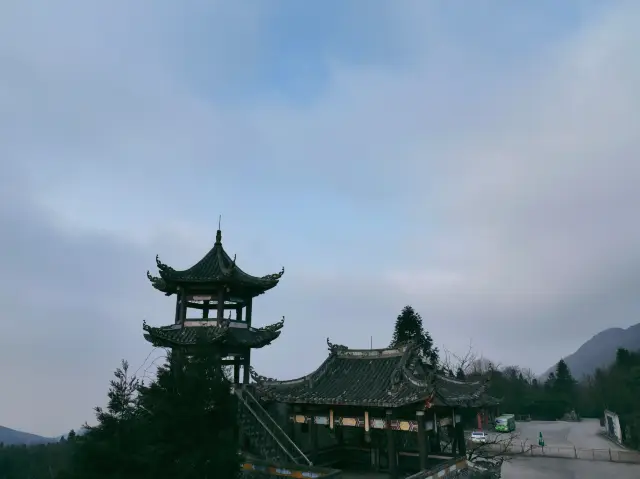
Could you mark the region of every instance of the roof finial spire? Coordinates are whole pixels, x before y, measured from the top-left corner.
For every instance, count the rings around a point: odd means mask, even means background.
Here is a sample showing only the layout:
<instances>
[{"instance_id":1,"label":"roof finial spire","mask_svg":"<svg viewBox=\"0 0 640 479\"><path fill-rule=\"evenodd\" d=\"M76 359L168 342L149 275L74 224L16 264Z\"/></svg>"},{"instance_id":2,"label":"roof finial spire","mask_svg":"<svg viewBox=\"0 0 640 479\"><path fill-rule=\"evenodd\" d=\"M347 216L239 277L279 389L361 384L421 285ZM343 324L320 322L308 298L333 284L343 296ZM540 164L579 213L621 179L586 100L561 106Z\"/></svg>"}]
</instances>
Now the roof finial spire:
<instances>
[{"instance_id":1,"label":"roof finial spire","mask_svg":"<svg viewBox=\"0 0 640 479\"><path fill-rule=\"evenodd\" d=\"M216 243L221 243L221 215L219 215L218 228L216 236Z\"/></svg>"}]
</instances>

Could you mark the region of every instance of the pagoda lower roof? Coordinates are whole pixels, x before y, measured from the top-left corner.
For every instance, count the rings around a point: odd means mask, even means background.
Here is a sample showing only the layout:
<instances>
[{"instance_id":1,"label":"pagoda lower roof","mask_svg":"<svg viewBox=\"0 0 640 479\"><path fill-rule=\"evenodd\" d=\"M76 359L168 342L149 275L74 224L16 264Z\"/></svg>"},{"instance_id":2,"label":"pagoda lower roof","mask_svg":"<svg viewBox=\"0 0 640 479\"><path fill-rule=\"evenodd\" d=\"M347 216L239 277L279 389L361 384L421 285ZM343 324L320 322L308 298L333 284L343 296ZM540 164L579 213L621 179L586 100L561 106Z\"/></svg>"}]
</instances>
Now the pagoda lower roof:
<instances>
[{"instance_id":1,"label":"pagoda lower roof","mask_svg":"<svg viewBox=\"0 0 640 479\"><path fill-rule=\"evenodd\" d=\"M157 346L164 347L190 347L199 344L209 344L230 349L237 348L261 348L269 344L279 336L284 323L284 319L279 322L262 328L249 327L245 322L224 320L219 323L215 320L203 321L188 321L182 324L160 327L152 327L143 322L143 328L145 332L145 339Z\"/></svg>"},{"instance_id":2,"label":"pagoda lower roof","mask_svg":"<svg viewBox=\"0 0 640 479\"><path fill-rule=\"evenodd\" d=\"M436 374L419 358L416 346L411 343L391 349L356 350L333 344L328 341L330 354L320 367L310 374L297 379L282 381L266 378L252 371L252 377L256 384L256 389L263 398L285 403L374 407L388 407L393 408L427 401L431 404L447 406L471 406L488 405L489 399L485 394L487 381L474 382L451 379Z\"/></svg>"}]
</instances>

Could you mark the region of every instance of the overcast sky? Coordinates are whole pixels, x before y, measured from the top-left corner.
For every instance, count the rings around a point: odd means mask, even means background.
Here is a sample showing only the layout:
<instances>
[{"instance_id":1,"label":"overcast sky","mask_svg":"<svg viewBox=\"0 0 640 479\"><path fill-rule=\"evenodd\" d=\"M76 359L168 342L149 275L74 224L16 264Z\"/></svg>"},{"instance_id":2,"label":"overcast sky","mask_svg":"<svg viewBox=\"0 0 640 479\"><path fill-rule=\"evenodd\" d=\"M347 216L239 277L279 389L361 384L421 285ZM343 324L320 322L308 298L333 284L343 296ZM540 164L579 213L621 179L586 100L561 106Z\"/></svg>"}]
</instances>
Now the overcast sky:
<instances>
[{"instance_id":1,"label":"overcast sky","mask_svg":"<svg viewBox=\"0 0 640 479\"><path fill-rule=\"evenodd\" d=\"M212 246L221 213L224 245L245 271L259 276L287 268L279 287L254 302L255 324L265 325L287 316L283 334L275 343L252 356L260 374L285 379L311 372L327 356L325 338L354 347L387 346L397 314L406 303L415 306L439 347L462 353L472 340L474 351L502 364L517 364L541 372L602 329L638 322L640 273L640 160L640 29L639 1L333 1L311 2L172 0L4 0L0 6L0 302L3 333L0 337L0 424L44 435L58 435L93 418L92 407L105 403L111 373L125 357L137 371L152 350L141 334L143 318L155 326L172 323L174 302L151 287L144 273L155 268L155 255L179 270L193 265Z\"/></svg>"}]
</instances>

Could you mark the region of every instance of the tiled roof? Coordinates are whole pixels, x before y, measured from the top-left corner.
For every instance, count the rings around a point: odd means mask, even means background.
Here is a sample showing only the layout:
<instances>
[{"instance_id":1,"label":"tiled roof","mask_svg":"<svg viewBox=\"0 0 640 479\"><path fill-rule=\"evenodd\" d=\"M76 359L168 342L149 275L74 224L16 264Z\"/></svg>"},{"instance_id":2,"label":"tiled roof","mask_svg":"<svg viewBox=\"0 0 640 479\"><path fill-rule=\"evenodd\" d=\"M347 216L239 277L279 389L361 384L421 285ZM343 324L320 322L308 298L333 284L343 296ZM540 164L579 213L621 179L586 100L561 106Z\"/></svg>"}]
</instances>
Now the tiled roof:
<instances>
[{"instance_id":1,"label":"tiled roof","mask_svg":"<svg viewBox=\"0 0 640 479\"><path fill-rule=\"evenodd\" d=\"M156 262L160 277L153 276L147 271L147 277L155 288L169 295L176 292L177 286L186 284L194 286L201 284L223 284L232 288L240 288L248 295L256 296L276 286L284 272L284 267L279 273L258 277L247 274L236 265L235 257L231 259L224 249L221 242L221 231L218 230L213 248L195 265L185 270L176 270L160 261L156 255Z\"/></svg>"},{"instance_id":2,"label":"tiled roof","mask_svg":"<svg viewBox=\"0 0 640 479\"><path fill-rule=\"evenodd\" d=\"M361 350L350 350L344 347L329 343L331 354L316 371L305 377L289 381L277 381L260 376L252 371L252 375L260 392L266 396L278 401L293 403L354 405L386 407L392 407L424 400L433 394L433 386L431 382L420 378L415 374L414 351L413 344L393 349Z\"/></svg>"},{"instance_id":3,"label":"tiled roof","mask_svg":"<svg viewBox=\"0 0 640 479\"><path fill-rule=\"evenodd\" d=\"M471 400L484 386L480 383L449 382L430 372L419 359L415 345L409 344L394 349L352 350L342 346L330 344L328 340L330 355L317 370L304 377L287 381L279 381L261 376L252 370L252 377L260 394L269 399L285 403L349 405L375 407L395 407L424 401L430 398L447 405L464 404L463 399Z\"/></svg>"},{"instance_id":4,"label":"tiled roof","mask_svg":"<svg viewBox=\"0 0 640 479\"><path fill-rule=\"evenodd\" d=\"M187 326L176 325L161 327L152 327L143 322L146 339L156 345L164 347L189 346L196 345L199 340L210 344L217 344L221 346L232 348L242 347L261 348L269 344L280 335L284 320L262 328L235 327L228 321L219 326Z\"/></svg>"},{"instance_id":5,"label":"tiled roof","mask_svg":"<svg viewBox=\"0 0 640 479\"><path fill-rule=\"evenodd\" d=\"M493 398L487 397L486 392L489 383L485 380L481 381L468 381L451 378L441 375L437 375L435 381L436 395L434 404L438 405L461 406L470 406L488 405L493 403Z\"/></svg>"}]
</instances>

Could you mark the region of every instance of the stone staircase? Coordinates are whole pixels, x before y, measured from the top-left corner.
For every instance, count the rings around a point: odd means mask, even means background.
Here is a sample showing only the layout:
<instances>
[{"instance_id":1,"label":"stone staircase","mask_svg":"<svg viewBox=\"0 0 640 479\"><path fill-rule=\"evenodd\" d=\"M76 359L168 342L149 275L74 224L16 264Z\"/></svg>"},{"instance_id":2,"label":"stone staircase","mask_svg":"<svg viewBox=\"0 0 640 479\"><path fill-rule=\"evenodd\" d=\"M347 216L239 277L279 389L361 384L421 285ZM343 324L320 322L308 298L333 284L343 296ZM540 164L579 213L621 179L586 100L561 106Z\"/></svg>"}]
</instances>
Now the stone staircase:
<instances>
[{"instance_id":1,"label":"stone staircase","mask_svg":"<svg viewBox=\"0 0 640 479\"><path fill-rule=\"evenodd\" d=\"M250 391L246 386L238 386L234 391L238 399L238 423L240 431L249 450L244 451L275 463L313 465L307 457L281 428Z\"/></svg>"}]
</instances>

